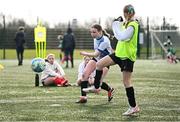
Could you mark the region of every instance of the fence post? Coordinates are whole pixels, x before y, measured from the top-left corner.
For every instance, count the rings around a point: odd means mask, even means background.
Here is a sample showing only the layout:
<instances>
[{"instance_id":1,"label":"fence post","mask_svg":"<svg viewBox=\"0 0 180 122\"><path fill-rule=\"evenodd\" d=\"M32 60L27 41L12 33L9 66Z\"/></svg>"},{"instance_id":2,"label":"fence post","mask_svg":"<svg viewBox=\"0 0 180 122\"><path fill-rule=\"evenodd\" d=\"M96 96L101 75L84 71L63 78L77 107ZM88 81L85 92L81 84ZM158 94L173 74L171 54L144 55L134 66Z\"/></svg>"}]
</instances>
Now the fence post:
<instances>
[{"instance_id":1,"label":"fence post","mask_svg":"<svg viewBox=\"0 0 180 122\"><path fill-rule=\"evenodd\" d=\"M3 15L3 26L4 24L3 31L3 59L6 59L5 46L5 42L6 36L5 35L6 33L5 32L6 28L5 23L5 15Z\"/></svg>"},{"instance_id":2,"label":"fence post","mask_svg":"<svg viewBox=\"0 0 180 122\"><path fill-rule=\"evenodd\" d=\"M5 47L3 47L3 59L6 59Z\"/></svg>"},{"instance_id":3,"label":"fence post","mask_svg":"<svg viewBox=\"0 0 180 122\"><path fill-rule=\"evenodd\" d=\"M147 54L146 58L149 59L149 17L147 17L147 46L146 44L147 48Z\"/></svg>"}]
</instances>

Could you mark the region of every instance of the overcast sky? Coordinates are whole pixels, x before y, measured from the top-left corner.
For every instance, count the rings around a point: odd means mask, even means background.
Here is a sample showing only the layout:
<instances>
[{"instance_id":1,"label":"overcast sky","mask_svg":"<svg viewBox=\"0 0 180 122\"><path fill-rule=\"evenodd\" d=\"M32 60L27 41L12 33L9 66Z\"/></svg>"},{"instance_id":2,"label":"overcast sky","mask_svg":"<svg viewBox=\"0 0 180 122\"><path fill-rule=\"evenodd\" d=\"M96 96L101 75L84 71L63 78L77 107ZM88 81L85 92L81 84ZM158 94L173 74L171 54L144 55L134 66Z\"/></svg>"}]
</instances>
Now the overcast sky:
<instances>
[{"instance_id":1,"label":"overcast sky","mask_svg":"<svg viewBox=\"0 0 180 122\"><path fill-rule=\"evenodd\" d=\"M39 17L43 21L47 21L52 24L52 23L65 22L73 19L74 18L78 19L81 22L93 18L102 18L102 21L104 18L111 17L116 17L120 15L124 15L122 13L123 6L127 4L132 4L135 8L136 12L136 16L140 16L145 17L149 16L152 17L161 17L166 16L164 17L172 18L172 22L175 23L180 23L179 11L178 9L180 5L179 4L178 0L1 0L0 9L0 13L2 13L6 15L11 15L18 18L23 18L30 23L36 23L36 18Z\"/></svg>"}]
</instances>

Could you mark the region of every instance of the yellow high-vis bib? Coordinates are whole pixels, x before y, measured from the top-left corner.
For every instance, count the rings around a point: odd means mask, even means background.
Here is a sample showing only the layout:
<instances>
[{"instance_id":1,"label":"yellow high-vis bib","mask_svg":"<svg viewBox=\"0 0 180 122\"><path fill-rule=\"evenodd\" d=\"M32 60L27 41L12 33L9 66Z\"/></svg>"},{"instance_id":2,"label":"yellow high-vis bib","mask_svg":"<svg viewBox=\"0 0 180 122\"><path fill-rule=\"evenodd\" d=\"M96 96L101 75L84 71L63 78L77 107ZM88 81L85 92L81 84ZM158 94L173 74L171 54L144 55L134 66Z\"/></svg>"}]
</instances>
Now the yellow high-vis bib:
<instances>
[{"instance_id":1,"label":"yellow high-vis bib","mask_svg":"<svg viewBox=\"0 0 180 122\"><path fill-rule=\"evenodd\" d=\"M139 30L139 26L138 22L134 21L132 21L128 24L127 28L128 26L132 26L134 28L134 32L133 35L130 40L118 41L117 45L116 46L115 55L120 58L123 59L130 59L131 61L135 61L136 59L137 48L138 36Z\"/></svg>"}]
</instances>

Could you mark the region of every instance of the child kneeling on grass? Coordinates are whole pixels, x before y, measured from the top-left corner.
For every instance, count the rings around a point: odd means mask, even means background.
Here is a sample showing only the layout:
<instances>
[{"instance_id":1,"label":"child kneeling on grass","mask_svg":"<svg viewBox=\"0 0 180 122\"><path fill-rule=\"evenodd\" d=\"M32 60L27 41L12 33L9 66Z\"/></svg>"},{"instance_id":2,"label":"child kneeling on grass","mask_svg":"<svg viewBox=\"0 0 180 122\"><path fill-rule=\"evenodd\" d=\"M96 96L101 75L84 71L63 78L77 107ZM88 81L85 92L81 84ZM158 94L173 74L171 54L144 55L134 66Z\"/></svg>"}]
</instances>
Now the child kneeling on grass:
<instances>
[{"instance_id":1,"label":"child kneeling on grass","mask_svg":"<svg viewBox=\"0 0 180 122\"><path fill-rule=\"evenodd\" d=\"M84 70L87 64L91 59L90 57L86 56L85 57L84 55L83 60L79 65L78 70L78 77L76 81L76 86L80 86L81 82L82 82L81 79L82 79ZM93 73L91 73L90 77L89 75L88 84L90 85L94 84L95 70Z\"/></svg>"},{"instance_id":2,"label":"child kneeling on grass","mask_svg":"<svg viewBox=\"0 0 180 122\"><path fill-rule=\"evenodd\" d=\"M53 54L48 54L46 58L46 67L44 71L42 73L41 77L41 81L44 87L45 86L68 86L71 84L69 84L67 79L66 79L64 70L62 68L55 60L55 55Z\"/></svg>"}]
</instances>

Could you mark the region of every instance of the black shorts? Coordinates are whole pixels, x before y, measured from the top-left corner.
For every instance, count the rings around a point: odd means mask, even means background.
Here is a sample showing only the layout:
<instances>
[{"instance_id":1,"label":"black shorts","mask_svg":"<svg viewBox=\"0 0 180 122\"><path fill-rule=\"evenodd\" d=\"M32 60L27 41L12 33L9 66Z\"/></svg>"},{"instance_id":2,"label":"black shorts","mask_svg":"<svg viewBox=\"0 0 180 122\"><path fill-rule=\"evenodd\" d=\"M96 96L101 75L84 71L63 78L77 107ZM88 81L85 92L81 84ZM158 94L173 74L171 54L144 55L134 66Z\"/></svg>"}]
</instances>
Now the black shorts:
<instances>
[{"instance_id":1,"label":"black shorts","mask_svg":"<svg viewBox=\"0 0 180 122\"><path fill-rule=\"evenodd\" d=\"M91 60L94 60L96 62L98 61L93 57ZM110 66L107 66L108 69L110 69Z\"/></svg>"},{"instance_id":2,"label":"black shorts","mask_svg":"<svg viewBox=\"0 0 180 122\"><path fill-rule=\"evenodd\" d=\"M124 71L133 72L133 70L134 62L129 59L125 59L123 60L116 56L115 57L115 53L109 55L113 61L117 64L118 64L121 69L121 71Z\"/></svg>"}]
</instances>

